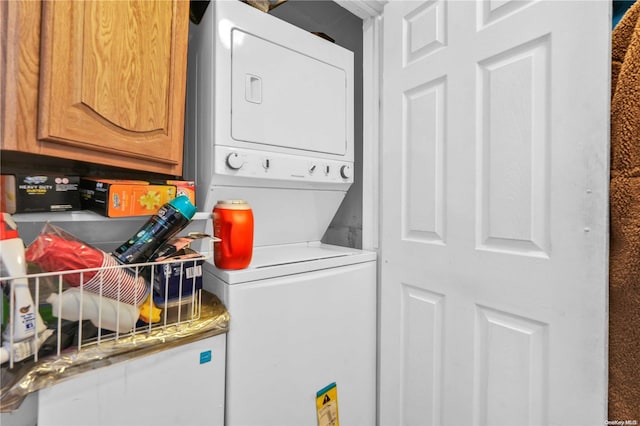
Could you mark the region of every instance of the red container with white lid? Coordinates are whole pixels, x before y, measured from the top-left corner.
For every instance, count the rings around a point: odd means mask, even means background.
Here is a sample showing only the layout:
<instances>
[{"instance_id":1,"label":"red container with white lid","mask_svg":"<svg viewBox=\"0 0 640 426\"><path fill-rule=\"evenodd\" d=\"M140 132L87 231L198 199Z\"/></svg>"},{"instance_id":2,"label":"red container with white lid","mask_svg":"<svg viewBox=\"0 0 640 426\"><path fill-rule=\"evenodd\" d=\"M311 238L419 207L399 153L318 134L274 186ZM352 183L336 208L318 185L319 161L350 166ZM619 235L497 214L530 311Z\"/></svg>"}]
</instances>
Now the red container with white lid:
<instances>
[{"instance_id":1,"label":"red container with white lid","mask_svg":"<svg viewBox=\"0 0 640 426\"><path fill-rule=\"evenodd\" d=\"M249 266L252 257L254 224L253 215L251 208L247 202L243 200L220 200L215 206L213 210L213 224L214 236L222 240L214 242L214 263L218 268L232 270L243 269Z\"/></svg>"}]
</instances>

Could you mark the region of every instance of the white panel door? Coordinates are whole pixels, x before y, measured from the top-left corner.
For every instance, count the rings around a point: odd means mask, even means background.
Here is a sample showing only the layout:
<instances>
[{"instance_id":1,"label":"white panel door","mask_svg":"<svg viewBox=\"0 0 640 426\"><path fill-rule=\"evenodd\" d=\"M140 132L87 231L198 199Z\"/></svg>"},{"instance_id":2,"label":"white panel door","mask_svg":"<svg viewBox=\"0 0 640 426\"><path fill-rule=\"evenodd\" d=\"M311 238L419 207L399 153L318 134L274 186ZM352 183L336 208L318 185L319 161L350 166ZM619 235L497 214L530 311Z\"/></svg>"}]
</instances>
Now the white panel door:
<instances>
[{"instance_id":1,"label":"white panel door","mask_svg":"<svg viewBox=\"0 0 640 426\"><path fill-rule=\"evenodd\" d=\"M380 418L381 425L604 425L607 413L607 298L609 71L610 4L605 1L440 1L389 1L384 10L381 179Z\"/></svg>"}]
</instances>

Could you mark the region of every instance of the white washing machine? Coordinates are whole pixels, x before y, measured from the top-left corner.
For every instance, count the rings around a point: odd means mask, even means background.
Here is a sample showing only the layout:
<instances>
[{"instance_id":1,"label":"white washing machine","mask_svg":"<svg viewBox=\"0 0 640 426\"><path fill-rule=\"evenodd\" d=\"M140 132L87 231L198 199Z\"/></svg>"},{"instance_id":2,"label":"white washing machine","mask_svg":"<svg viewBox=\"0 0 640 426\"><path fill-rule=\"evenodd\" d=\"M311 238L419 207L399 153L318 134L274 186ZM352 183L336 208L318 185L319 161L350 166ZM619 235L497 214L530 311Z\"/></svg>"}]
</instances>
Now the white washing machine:
<instances>
[{"instance_id":1,"label":"white washing machine","mask_svg":"<svg viewBox=\"0 0 640 426\"><path fill-rule=\"evenodd\" d=\"M205 265L204 288L218 295L228 309L231 319L227 338L225 423L229 426L299 426L325 424L319 415L329 398L337 399L337 417L342 424L375 425L376 371L376 253L319 243L353 181L354 150L353 53L332 43L238 1L211 1L199 25L190 25L188 77L185 175L197 182L196 202L200 211L210 213L218 199L244 199L251 205L254 216L254 250L251 264L245 270L223 271L210 264ZM202 231L212 233L211 220ZM326 388L338 391L321 397Z\"/></svg>"},{"instance_id":2,"label":"white washing machine","mask_svg":"<svg viewBox=\"0 0 640 426\"><path fill-rule=\"evenodd\" d=\"M339 421L343 425L374 425L376 389L376 270L375 253L318 244L294 244L256 248L251 266L246 270L222 271L209 264L205 268L207 289L223 298L231 316L227 345L226 425L294 426L317 425L316 393L333 382L337 385Z\"/></svg>"}]
</instances>

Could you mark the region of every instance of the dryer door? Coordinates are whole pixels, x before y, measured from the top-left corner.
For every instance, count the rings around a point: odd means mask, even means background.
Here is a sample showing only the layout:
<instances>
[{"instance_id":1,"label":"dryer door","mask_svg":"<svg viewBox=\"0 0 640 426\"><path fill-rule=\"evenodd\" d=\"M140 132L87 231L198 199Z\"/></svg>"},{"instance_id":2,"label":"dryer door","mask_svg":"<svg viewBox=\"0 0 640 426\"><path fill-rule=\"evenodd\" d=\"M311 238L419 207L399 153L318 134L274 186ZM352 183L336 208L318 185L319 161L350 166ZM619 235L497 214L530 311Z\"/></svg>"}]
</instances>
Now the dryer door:
<instances>
[{"instance_id":1,"label":"dryer door","mask_svg":"<svg viewBox=\"0 0 640 426\"><path fill-rule=\"evenodd\" d=\"M260 144L262 149L276 147L343 156L347 154L349 125L347 70L296 50L251 34L235 27L232 31L232 108L231 135L234 140Z\"/></svg>"}]
</instances>

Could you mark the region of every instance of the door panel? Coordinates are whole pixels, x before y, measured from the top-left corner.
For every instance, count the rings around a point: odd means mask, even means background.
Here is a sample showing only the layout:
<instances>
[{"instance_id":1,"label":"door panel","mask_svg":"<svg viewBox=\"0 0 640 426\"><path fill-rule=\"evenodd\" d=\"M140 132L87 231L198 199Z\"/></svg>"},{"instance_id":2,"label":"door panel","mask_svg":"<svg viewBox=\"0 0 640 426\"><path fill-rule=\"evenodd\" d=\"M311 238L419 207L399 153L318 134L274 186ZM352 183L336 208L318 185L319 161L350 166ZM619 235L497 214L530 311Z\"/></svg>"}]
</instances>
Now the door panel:
<instances>
[{"instance_id":1,"label":"door panel","mask_svg":"<svg viewBox=\"0 0 640 426\"><path fill-rule=\"evenodd\" d=\"M480 203L477 220L477 244L483 249L548 257L549 243L549 163L548 105L550 100L549 91L549 60L550 38L545 36L498 54L479 63L477 81L477 97L480 107L477 112L477 193Z\"/></svg>"},{"instance_id":2,"label":"door panel","mask_svg":"<svg viewBox=\"0 0 640 426\"><path fill-rule=\"evenodd\" d=\"M68 157L88 161L111 164L105 157L117 155L121 162L132 162L139 168L138 160L161 164L147 169L160 172L173 171L177 175L181 175L184 125L184 103L188 25L188 8L182 2L150 1L112 2L107 1L85 2L43 1L38 123L38 153L66 158L60 151L69 152Z\"/></svg>"},{"instance_id":3,"label":"door panel","mask_svg":"<svg viewBox=\"0 0 640 426\"><path fill-rule=\"evenodd\" d=\"M384 425L466 425L603 424L606 420L607 383L606 337L608 162L610 22L607 2L491 1L389 1L384 11L382 119L381 242L380 423Z\"/></svg>"}]
</instances>

